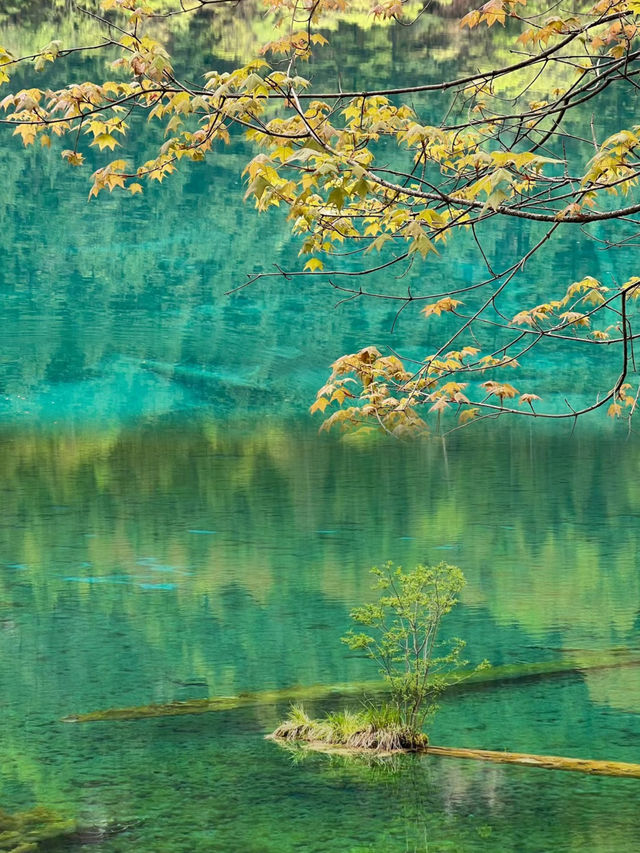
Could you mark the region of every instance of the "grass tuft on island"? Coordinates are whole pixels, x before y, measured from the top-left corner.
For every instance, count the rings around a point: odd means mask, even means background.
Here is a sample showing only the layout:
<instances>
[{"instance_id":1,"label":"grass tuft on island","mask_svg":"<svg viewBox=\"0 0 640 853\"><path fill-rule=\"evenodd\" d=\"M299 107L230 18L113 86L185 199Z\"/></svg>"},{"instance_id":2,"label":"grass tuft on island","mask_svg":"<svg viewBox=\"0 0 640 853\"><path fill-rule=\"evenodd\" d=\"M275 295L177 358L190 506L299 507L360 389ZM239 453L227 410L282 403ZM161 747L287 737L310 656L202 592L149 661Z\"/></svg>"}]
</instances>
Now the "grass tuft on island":
<instances>
[{"instance_id":1,"label":"grass tuft on island","mask_svg":"<svg viewBox=\"0 0 640 853\"><path fill-rule=\"evenodd\" d=\"M301 705L292 705L288 716L269 737L275 740L344 747L350 750L381 752L388 753L398 751L422 751L428 746L428 739L425 733L414 730L402 723L397 711L393 707L367 708L357 712L346 710L330 713L318 720L310 718Z\"/></svg>"}]
</instances>

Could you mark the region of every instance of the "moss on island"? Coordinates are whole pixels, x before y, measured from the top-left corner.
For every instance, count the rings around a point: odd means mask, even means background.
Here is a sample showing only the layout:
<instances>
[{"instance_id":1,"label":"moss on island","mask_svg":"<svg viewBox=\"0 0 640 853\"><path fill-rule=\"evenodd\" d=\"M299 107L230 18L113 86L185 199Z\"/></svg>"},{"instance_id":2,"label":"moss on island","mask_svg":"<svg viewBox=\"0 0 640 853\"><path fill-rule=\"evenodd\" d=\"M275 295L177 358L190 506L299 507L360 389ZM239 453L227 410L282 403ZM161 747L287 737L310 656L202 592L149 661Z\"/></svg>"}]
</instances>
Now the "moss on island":
<instances>
[{"instance_id":1,"label":"moss on island","mask_svg":"<svg viewBox=\"0 0 640 853\"><path fill-rule=\"evenodd\" d=\"M422 751L428 746L428 736L422 732L415 730L403 723L393 708L368 708L358 712L347 710L329 713L323 719L311 719L301 705L293 705L288 716L269 737L276 740L342 747L356 751L394 752L399 751Z\"/></svg>"}]
</instances>

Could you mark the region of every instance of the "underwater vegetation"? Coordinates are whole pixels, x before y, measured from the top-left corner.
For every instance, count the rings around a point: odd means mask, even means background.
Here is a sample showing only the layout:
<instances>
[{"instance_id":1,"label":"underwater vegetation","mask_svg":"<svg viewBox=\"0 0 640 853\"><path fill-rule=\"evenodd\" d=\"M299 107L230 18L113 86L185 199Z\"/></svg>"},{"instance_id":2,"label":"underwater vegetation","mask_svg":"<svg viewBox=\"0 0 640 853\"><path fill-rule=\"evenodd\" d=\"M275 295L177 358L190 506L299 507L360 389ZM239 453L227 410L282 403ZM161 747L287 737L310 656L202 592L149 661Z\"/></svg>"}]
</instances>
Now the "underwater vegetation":
<instances>
[{"instance_id":1,"label":"underwater vegetation","mask_svg":"<svg viewBox=\"0 0 640 853\"><path fill-rule=\"evenodd\" d=\"M0 809L0 851L11 853L34 853L43 849L42 843L73 835L77 829L76 822L42 806L37 806L27 811L12 814Z\"/></svg>"}]
</instances>

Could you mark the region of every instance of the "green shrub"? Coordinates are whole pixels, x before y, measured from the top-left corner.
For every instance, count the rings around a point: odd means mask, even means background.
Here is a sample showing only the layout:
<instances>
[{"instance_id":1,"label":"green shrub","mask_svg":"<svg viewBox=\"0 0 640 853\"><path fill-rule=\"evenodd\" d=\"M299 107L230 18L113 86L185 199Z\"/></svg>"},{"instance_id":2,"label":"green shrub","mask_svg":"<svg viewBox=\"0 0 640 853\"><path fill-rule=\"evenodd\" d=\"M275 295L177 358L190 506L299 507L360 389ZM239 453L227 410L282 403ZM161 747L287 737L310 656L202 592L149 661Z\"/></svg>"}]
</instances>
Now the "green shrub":
<instances>
[{"instance_id":1,"label":"green shrub","mask_svg":"<svg viewBox=\"0 0 640 853\"><path fill-rule=\"evenodd\" d=\"M443 562L434 567L419 565L409 573L389 562L381 569L371 569L378 579L375 588L384 591L376 603L354 608L351 617L372 633L350 631L342 640L353 650L365 652L366 656L377 662L390 690L391 701L381 706L369 705L358 712L344 710L330 713L321 720L312 720L300 705L293 705L286 719L271 736L288 741L299 740L387 752L397 750L418 750L427 747L428 739L422 730L426 717L436 709L435 700L446 686L468 676L470 672L461 672L468 662L460 659L465 643L457 638L443 644L437 642L441 620L457 602L456 596L465 584L464 577L459 568ZM485 661L476 670L489 665Z\"/></svg>"},{"instance_id":2,"label":"green shrub","mask_svg":"<svg viewBox=\"0 0 640 853\"><path fill-rule=\"evenodd\" d=\"M365 628L368 632L351 631L341 639L353 650L362 652L378 663L381 673L389 685L396 723L414 732L420 732L426 717L436 709L436 699L447 685L462 678L460 670L469 663L460 658L466 643L456 638L446 643L437 643L442 619L457 602L457 595L466 583L460 568L442 562L436 566L419 565L409 573L389 562L382 567L370 570L378 579L374 588L384 591L376 603L354 608L351 613L351 618ZM391 713L381 709L379 713Z\"/></svg>"}]
</instances>

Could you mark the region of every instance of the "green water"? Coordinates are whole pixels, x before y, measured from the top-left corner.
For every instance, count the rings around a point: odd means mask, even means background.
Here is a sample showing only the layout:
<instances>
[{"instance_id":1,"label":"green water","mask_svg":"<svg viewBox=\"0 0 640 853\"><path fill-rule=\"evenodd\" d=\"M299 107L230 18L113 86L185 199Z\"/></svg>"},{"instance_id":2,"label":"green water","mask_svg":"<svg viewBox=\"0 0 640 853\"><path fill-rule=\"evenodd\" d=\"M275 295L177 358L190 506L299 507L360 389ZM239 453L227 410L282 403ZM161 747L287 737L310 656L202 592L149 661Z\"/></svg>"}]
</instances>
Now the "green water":
<instances>
[{"instance_id":1,"label":"green water","mask_svg":"<svg viewBox=\"0 0 640 853\"><path fill-rule=\"evenodd\" d=\"M239 139L213 163L187 171L142 198L107 197L87 207L85 178L66 169L55 152L23 152L5 138L0 277L0 508L0 806L13 811L43 803L92 827L115 821L130 828L97 844L71 841L62 849L175 853L218 851L377 851L614 851L632 849L640 832L637 782L432 758L408 759L372 766L313 755L302 762L263 739L287 709L268 704L202 716L82 725L58 723L62 716L101 708L374 678L376 673L339 643L351 607L369 597L368 567L383 560L456 562L469 581L446 632L467 638L470 658L504 664L586 658L599 650L640 648L640 578L638 567L640 449L636 438L596 420L570 431L509 423L407 446L349 447L333 437L319 437L305 412L333 357L354 347L391 342L418 352L429 343L423 324L407 311L391 337L392 310L379 303L355 302L333 311L335 296L321 285L272 281L226 299L222 293L251 271L296 263L297 246L278 219L260 219L240 201L246 148ZM469 691L446 698L430 733L434 743L640 762L640 667L586 671ZM374 28L372 51L355 22L335 32L345 87L359 80L411 80L429 55L434 76L451 75L467 49L448 24L425 21L414 36ZM568 240L531 265L519 286L535 295L552 271L562 285L590 272L606 278L622 260ZM255 20L231 18L223 28L198 26L174 36L177 56L223 65L245 50ZM580 398L596 370L615 373L615 366L586 355L570 365L559 352L546 351L526 368L528 377ZM469 278L476 273L468 247L437 262L436 275ZM529 237L525 230L487 236L495 253L517 251ZM320 80L335 77L337 49L315 70ZM42 20L37 15L19 37L38 41ZM612 121L629 107L613 102L603 121ZM96 77L101 68L87 62L76 73ZM2 39L19 38L9 19Z\"/></svg>"},{"instance_id":2,"label":"green water","mask_svg":"<svg viewBox=\"0 0 640 853\"><path fill-rule=\"evenodd\" d=\"M638 646L637 475L640 457L628 444L624 483L610 476L620 449L617 441L487 434L480 453L469 432L447 449L434 444L355 451L289 423L238 436L224 425L191 420L151 424L110 434L4 433L0 449L3 479L0 693L3 705L0 777L5 802L15 807L41 801L70 811L87 823L141 820L140 826L104 844L104 850L496 850L621 849L638 829L636 782L433 759L407 760L374 770L313 757L301 765L263 738L287 708L263 706L203 716L75 726L56 722L63 715L87 710L294 685L341 682L373 677L366 661L353 659L337 640L348 624L349 607L368 598L367 567L382 557L404 562L447 559L462 564L470 582L447 631L467 637L471 658L511 664L585 656L588 650ZM640 761L640 669L626 667L469 691L446 700L430 734L436 743Z\"/></svg>"}]
</instances>

